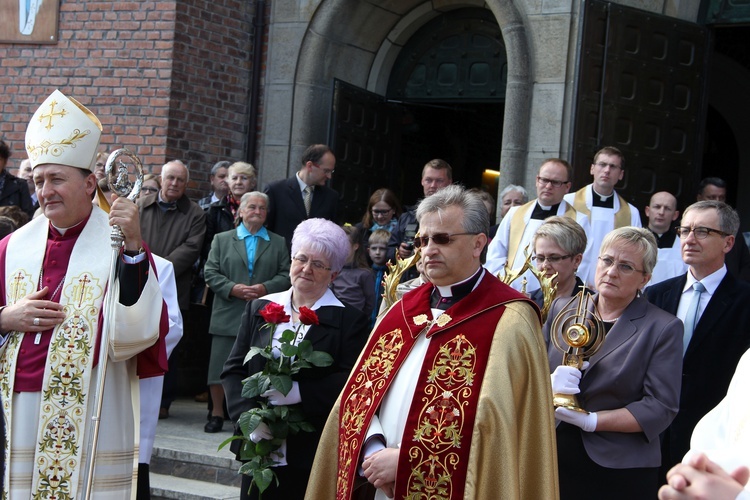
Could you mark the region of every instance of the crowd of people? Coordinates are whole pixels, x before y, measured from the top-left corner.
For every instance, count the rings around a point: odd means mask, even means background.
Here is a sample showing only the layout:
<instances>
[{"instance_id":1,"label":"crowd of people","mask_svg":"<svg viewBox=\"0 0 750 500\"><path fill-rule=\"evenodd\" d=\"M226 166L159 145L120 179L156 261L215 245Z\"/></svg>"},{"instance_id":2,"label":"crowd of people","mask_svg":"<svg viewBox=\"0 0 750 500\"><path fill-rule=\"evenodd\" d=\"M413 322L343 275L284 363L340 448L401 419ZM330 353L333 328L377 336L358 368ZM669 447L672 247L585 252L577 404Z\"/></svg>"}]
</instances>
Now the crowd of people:
<instances>
[{"instance_id":1,"label":"crowd of people","mask_svg":"<svg viewBox=\"0 0 750 500\"><path fill-rule=\"evenodd\" d=\"M244 475L240 498L273 498L602 498L748 498L750 408L741 395L750 357L750 258L736 211L726 204L726 183L709 177L700 184L695 203L679 211L674 193L656 192L643 212L648 222L614 189L625 173L625 153L605 146L592 157L590 183L573 192L573 168L564 158L546 158L537 169L535 199L516 184L501 190L497 206L489 193L456 185L449 162L433 158L422 167L420 202L406 207L387 186L372 191L360 221L338 221L338 194L329 185L337 166L333 150L319 143L304 150L294 175L259 189L256 166L242 161L219 160L210 170L211 194L195 202L186 195L191 170L178 159L145 176L136 201L111 193L104 171L108 155L99 148L103 128L93 113L57 90L36 111L25 134L28 157L18 164L18 178L7 170L10 147L0 140L0 397L2 401L2 493L10 498L50 497L75 498L91 487L95 498L149 498L149 463L157 419L169 418L170 405L180 391L180 350L192 349L205 374L205 386L190 388L196 394L207 391L205 433L220 433L230 419L237 460L248 461L248 448L273 452L275 482ZM559 348L567 339L558 322L583 295L604 341L580 364L570 363ZM401 279L397 303L383 300L388 263L411 258L418 251L420 257ZM197 306L207 317L206 330L183 335L183 320ZM271 374L266 384L256 380L291 353L306 366ZM306 422L299 432L279 431L290 407L300 411ZM109 229L118 225L123 240L111 273ZM553 405L553 395L576 396L581 408ZM541 275L555 288L554 303L540 281ZM520 277L507 286L502 277L517 270ZM103 388L96 377L108 365Z\"/></svg>"}]
</instances>

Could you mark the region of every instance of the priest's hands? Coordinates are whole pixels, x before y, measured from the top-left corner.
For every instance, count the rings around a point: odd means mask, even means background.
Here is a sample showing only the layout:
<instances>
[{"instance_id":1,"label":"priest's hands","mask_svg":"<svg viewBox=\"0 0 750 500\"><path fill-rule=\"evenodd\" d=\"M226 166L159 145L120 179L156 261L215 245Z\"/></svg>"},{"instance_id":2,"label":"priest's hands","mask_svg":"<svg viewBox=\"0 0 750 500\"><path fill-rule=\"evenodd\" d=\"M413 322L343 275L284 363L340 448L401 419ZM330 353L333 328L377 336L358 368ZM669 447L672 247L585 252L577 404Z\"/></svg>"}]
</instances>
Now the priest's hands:
<instances>
[{"instance_id":1,"label":"priest's hands","mask_svg":"<svg viewBox=\"0 0 750 500\"><path fill-rule=\"evenodd\" d=\"M384 448L365 458L362 466L366 479L377 488L382 490L390 498L394 498L395 482L399 452L399 448Z\"/></svg>"},{"instance_id":2,"label":"priest's hands","mask_svg":"<svg viewBox=\"0 0 750 500\"><path fill-rule=\"evenodd\" d=\"M598 418L596 412L584 413L571 410L561 407L555 409L555 419L577 426L586 432L595 432Z\"/></svg>"},{"instance_id":3,"label":"priest's hands","mask_svg":"<svg viewBox=\"0 0 750 500\"><path fill-rule=\"evenodd\" d=\"M581 392L579 386L582 375L582 371L570 366L560 365L554 371L551 375L552 390L554 394L577 394ZM584 370L589 367L589 362L587 361L583 363L582 370Z\"/></svg>"},{"instance_id":4,"label":"priest's hands","mask_svg":"<svg viewBox=\"0 0 750 500\"><path fill-rule=\"evenodd\" d=\"M138 208L135 203L126 198L119 198L114 193L112 196L112 203L109 214L109 225L117 225L120 227L124 237L124 244L125 250L132 251L137 251L141 248L142 242Z\"/></svg>"},{"instance_id":5,"label":"priest's hands","mask_svg":"<svg viewBox=\"0 0 750 500\"><path fill-rule=\"evenodd\" d=\"M700 453L687 458L686 462L674 466L667 474L667 485L662 486L659 491L659 500L688 499L699 499L710 498L720 500L734 500L743 490L744 485L747 484L750 473L747 467L740 467L731 473L728 473L718 465L707 458L705 454Z\"/></svg>"},{"instance_id":6,"label":"priest's hands","mask_svg":"<svg viewBox=\"0 0 750 500\"><path fill-rule=\"evenodd\" d=\"M263 439L268 440L274 439L272 434L268 425L263 422L262 421L250 435L251 442L258 443Z\"/></svg>"},{"instance_id":7,"label":"priest's hands","mask_svg":"<svg viewBox=\"0 0 750 500\"><path fill-rule=\"evenodd\" d=\"M12 305L3 308L0 313L0 332L18 331L25 332L44 332L63 322L65 315L60 304L43 299L49 292L49 288L45 287L40 290L33 292Z\"/></svg>"},{"instance_id":8,"label":"priest's hands","mask_svg":"<svg viewBox=\"0 0 750 500\"><path fill-rule=\"evenodd\" d=\"M286 396L276 389L270 389L261 394L262 397L268 398L268 402L275 406L288 405L296 404L301 402L301 395L299 389L299 383L294 381L291 389Z\"/></svg>"}]
</instances>

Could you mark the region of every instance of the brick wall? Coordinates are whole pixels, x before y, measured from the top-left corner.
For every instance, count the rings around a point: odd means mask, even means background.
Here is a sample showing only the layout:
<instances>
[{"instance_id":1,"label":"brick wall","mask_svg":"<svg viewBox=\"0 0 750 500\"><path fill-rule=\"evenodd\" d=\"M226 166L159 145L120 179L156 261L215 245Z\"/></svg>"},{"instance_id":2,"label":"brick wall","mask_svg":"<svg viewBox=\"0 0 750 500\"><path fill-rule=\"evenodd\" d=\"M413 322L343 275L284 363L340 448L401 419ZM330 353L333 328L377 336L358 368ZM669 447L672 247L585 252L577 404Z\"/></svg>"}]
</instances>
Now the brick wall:
<instances>
[{"instance_id":1,"label":"brick wall","mask_svg":"<svg viewBox=\"0 0 750 500\"><path fill-rule=\"evenodd\" d=\"M56 88L77 99L92 110L103 123L102 149L110 150L125 146L135 151L147 169L157 172L167 160L181 158L191 169L190 197L198 198L208 191L208 169L219 159L244 160L247 145L249 88L251 75L253 2L238 0L203 0L104 2L60 0L59 41L55 45L25 44L0 44L0 136L11 145L13 152L9 167L16 167L25 156L23 144L26 125L37 106Z\"/></svg>"}]
</instances>

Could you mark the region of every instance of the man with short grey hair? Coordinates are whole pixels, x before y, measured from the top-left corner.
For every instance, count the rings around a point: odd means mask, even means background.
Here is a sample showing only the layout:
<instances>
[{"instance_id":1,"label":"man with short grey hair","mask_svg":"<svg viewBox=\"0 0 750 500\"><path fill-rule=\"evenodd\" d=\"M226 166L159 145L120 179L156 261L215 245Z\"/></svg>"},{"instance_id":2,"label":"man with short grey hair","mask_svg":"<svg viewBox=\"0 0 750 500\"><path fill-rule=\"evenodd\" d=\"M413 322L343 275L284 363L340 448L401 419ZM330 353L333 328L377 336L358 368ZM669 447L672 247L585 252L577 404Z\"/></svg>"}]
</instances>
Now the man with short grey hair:
<instances>
[{"instance_id":1,"label":"man with short grey hair","mask_svg":"<svg viewBox=\"0 0 750 500\"><path fill-rule=\"evenodd\" d=\"M228 161L219 161L212 167L209 178L213 191L211 194L199 200L198 205L206 212L211 204L221 200L227 195L228 191L227 177L228 173L228 168L232 163Z\"/></svg>"},{"instance_id":2,"label":"man with short grey hair","mask_svg":"<svg viewBox=\"0 0 750 500\"><path fill-rule=\"evenodd\" d=\"M662 474L682 459L688 450L691 433L698 421L726 395L729 383L741 356L750 346L750 285L738 279L726 270L725 257L735 243L735 235L739 227L739 216L730 206L718 201L700 201L687 208L676 231L680 239L682 259L690 267L686 273L647 288L644 293L649 301L666 311L682 319L684 323L682 382L679 411L675 419L662 436Z\"/></svg>"},{"instance_id":3,"label":"man with short grey hair","mask_svg":"<svg viewBox=\"0 0 750 500\"><path fill-rule=\"evenodd\" d=\"M377 499L435 495L434 483L424 478L438 477L449 498L554 498L558 497L554 420L550 398L551 390L538 310L529 299L505 285L483 268L479 259L487 242L489 215L480 197L454 184L424 198L417 210L420 233L413 242L420 249L424 270L430 282L406 294L380 319L329 417L319 447L305 498L351 498L355 483L366 478Z\"/></svg>"}]
</instances>

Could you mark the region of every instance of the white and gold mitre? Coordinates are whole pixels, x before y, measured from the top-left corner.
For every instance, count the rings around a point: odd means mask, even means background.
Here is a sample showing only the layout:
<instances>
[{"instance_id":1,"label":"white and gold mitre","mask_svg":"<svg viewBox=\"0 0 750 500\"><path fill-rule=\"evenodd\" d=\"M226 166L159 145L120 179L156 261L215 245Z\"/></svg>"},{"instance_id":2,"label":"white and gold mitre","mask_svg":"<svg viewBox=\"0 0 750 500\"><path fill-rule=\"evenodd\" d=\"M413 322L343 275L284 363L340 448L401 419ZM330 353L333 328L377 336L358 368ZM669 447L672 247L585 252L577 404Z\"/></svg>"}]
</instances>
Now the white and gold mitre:
<instances>
[{"instance_id":1,"label":"white and gold mitre","mask_svg":"<svg viewBox=\"0 0 750 500\"><path fill-rule=\"evenodd\" d=\"M33 168L41 164L54 163L93 171L102 130L102 126L98 118L90 111L73 98L67 97L56 89L37 109L28 125L25 138L26 149Z\"/></svg>"}]
</instances>

